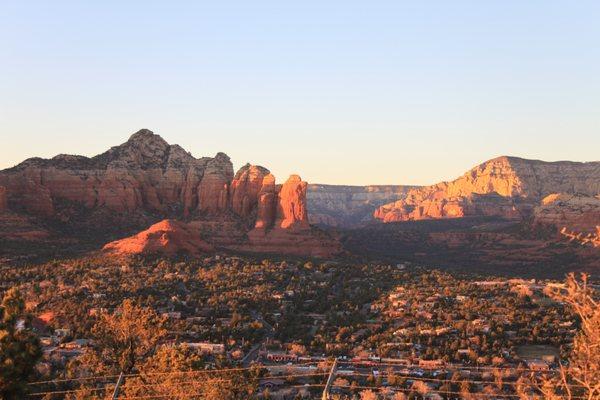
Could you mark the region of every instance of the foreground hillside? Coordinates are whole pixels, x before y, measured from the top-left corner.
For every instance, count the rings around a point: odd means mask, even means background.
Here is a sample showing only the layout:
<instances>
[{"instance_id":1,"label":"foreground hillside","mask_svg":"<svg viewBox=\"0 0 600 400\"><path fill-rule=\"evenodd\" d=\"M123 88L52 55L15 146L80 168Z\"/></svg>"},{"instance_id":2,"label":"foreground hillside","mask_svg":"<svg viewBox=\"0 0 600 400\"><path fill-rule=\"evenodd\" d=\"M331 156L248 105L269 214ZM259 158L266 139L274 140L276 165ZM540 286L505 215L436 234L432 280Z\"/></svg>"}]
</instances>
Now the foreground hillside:
<instances>
[{"instance_id":1,"label":"foreground hillside","mask_svg":"<svg viewBox=\"0 0 600 400\"><path fill-rule=\"evenodd\" d=\"M536 367L552 374L569 357L579 321L564 302L552 301L547 291L565 286L556 281L508 279L490 275L469 275L425 269L413 264L395 265L372 263L321 263L215 256L202 258L170 260L150 257L133 257L123 261L108 257L81 258L15 268L0 267L0 289L17 288L26 307L34 334L41 337L42 353L23 396L10 398L69 398L69 393L95 393L100 398L111 394L120 372L125 372L120 398L188 398L191 389L195 399L230 400L267 398L267 388L273 398L320 398L334 359L338 358L337 390L352 400L366 385L382 392L390 386L416 399L425 384L431 384L428 390L442 393L468 389L474 395L515 397L515 382L530 375L528 369ZM496 373L503 372L501 386Z\"/></svg>"}]
</instances>

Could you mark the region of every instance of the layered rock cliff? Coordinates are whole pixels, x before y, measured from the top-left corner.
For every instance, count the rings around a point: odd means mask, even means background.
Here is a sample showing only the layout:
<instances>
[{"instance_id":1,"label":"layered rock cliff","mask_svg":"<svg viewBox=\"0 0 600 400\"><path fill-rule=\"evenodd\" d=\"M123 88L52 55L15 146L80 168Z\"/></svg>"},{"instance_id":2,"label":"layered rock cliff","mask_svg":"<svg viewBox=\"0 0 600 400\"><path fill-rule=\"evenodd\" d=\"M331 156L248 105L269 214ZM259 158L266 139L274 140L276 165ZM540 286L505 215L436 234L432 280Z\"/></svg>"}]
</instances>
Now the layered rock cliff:
<instances>
[{"instance_id":1,"label":"layered rock cliff","mask_svg":"<svg viewBox=\"0 0 600 400\"><path fill-rule=\"evenodd\" d=\"M307 192L309 219L312 224L337 227L356 227L374 221L373 213L378 207L404 198L409 190L416 186L396 185L381 185L359 186L309 184Z\"/></svg>"},{"instance_id":2,"label":"layered rock cliff","mask_svg":"<svg viewBox=\"0 0 600 400\"><path fill-rule=\"evenodd\" d=\"M588 233L595 232L600 223L600 195L595 197L578 194L556 193L548 196L544 198L539 206L534 210L534 222L538 224L553 225L560 229L565 228L569 230Z\"/></svg>"},{"instance_id":3,"label":"layered rock cliff","mask_svg":"<svg viewBox=\"0 0 600 400\"><path fill-rule=\"evenodd\" d=\"M207 157L197 159L177 145L169 145L164 139L148 130L139 130L125 143L97 156L90 158L80 156L60 155L48 160L37 158L28 159L15 167L0 172L0 181L9 191L9 204L18 209L23 209L31 213L51 217L56 211L57 203L64 200L80 204L89 209L106 208L118 213L124 213L141 210L161 214L168 214L176 210L183 210L186 214L198 211L214 212L225 209L227 205L227 188L233 176L233 167L228 157L221 152L213 158Z\"/></svg>"},{"instance_id":4,"label":"layered rock cliff","mask_svg":"<svg viewBox=\"0 0 600 400\"><path fill-rule=\"evenodd\" d=\"M99 232L113 228L120 221L139 221L138 226L166 218L200 222L194 226L203 229L202 233L211 244L229 246L245 244L244 250L253 251L247 232L258 230L261 243L260 252L287 252L286 244L276 243L269 249L269 238L281 239L282 235L292 232L308 246L303 253L302 243L294 243L294 254L313 254L320 243L311 241L313 233L308 223L306 204L306 183L294 174L284 185L276 185L275 179L266 168L246 164L234 176L232 163L227 155L219 152L214 158L206 157L197 159L177 145L169 145L164 139L148 130L141 130L131 136L127 142L95 157L60 155L50 159L31 158L12 168L0 172L0 185L7 190L0 191L0 207L5 203L14 211L36 216L41 219L66 221L71 226L79 224ZM148 240L147 248L154 249L164 235L170 236L169 247L177 247L179 233L191 228L170 220L166 229L159 229L155 226L132 239L137 243ZM323 237L319 236L325 247L331 247ZM225 229L215 228L220 224L229 228Z\"/></svg>"},{"instance_id":5,"label":"layered rock cliff","mask_svg":"<svg viewBox=\"0 0 600 400\"><path fill-rule=\"evenodd\" d=\"M594 246L600 246L600 195L595 197L578 194L555 193L544 198L539 206L535 208L533 222L537 225L551 225L558 229L561 235L572 241L584 244L590 244Z\"/></svg>"},{"instance_id":6,"label":"layered rock cliff","mask_svg":"<svg viewBox=\"0 0 600 400\"><path fill-rule=\"evenodd\" d=\"M500 157L486 162L474 168L456 180L416 189L409 191L405 199L384 205L375 211L374 217L384 222L463 217L468 216L497 216L512 219L524 219L532 215L534 209L545 196L554 193L578 193L594 196L600 192L600 162L579 163L575 162L547 162L510 157Z\"/></svg>"},{"instance_id":7,"label":"layered rock cliff","mask_svg":"<svg viewBox=\"0 0 600 400\"><path fill-rule=\"evenodd\" d=\"M272 175L268 174L263 182L263 186L259 193L260 199L259 203L258 216L254 229L248 233L248 243L234 244L232 248L243 251L272 252L276 249L287 249L286 254L303 255L308 255L316 257L329 257L341 252L341 246L337 240L331 240L330 235L323 231L310 227L306 202L307 183L296 175L292 175L280 188L273 185Z\"/></svg>"}]
</instances>

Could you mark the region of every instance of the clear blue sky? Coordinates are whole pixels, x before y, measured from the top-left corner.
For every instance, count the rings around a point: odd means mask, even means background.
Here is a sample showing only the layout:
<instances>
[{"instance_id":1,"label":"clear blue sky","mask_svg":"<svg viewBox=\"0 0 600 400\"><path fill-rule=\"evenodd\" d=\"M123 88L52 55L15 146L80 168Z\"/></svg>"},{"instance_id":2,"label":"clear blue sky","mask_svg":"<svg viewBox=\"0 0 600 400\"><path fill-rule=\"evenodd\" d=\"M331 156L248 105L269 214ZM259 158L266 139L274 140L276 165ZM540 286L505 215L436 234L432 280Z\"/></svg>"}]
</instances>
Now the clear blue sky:
<instances>
[{"instance_id":1,"label":"clear blue sky","mask_svg":"<svg viewBox=\"0 0 600 400\"><path fill-rule=\"evenodd\" d=\"M355 184L386 183L426 184L454 178L481 161L503 154L550 160L600 160L600 1L326 1L185 1L4 1L0 8L0 168L9 167L30 156L50 157L60 152L93 155L122 142L139 128L148 128L199 156L227 152L237 168L248 161L268 167L280 180L294 171L310 182Z\"/></svg>"}]
</instances>

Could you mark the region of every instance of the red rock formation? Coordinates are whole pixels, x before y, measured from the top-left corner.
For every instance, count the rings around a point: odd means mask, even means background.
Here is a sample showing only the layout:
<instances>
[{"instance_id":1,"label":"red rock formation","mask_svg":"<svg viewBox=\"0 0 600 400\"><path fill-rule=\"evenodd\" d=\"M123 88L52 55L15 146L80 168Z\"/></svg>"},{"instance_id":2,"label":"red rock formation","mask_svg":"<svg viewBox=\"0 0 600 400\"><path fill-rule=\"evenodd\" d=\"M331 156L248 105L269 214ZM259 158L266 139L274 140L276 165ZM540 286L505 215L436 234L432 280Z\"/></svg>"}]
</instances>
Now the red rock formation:
<instances>
[{"instance_id":1,"label":"red rock formation","mask_svg":"<svg viewBox=\"0 0 600 400\"><path fill-rule=\"evenodd\" d=\"M276 227L271 230L266 231L259 229L254 229L248 233L248 242L239 244L234 244L227 247L231 249L239 251L259 253L286 254L309 257L329 258L342 252L342 248L340 242L325 232L314 228L301 230L287 229Z\"/></svg>"},{"instance_id":2,"label":"red rock formation","mask_svg":"<svg viewBox=\"0 0 600 400\"><path fill-rule=\"evenodd\" d=\"M50 217L55 214L57 202L66 201L80 204L89 209L106 208L118 213L129 213L134 211L151 212L165 216L175 209L181 209L188 215L198 210L212 212L227 209L227 187L233 175L232 163L225 154L220 153L214 158L195 158L176 145L170 145L159 136L146 129L133 134L127 142L95 157L90 158L79 156L60 155L48 160L36 158L30 159L8 170L0 171L0 183L8 188L15 203L30 213Z\"/></svg>"},{"instance_id":3,"label":"red rock formation","mask_svg":"<svg viewBox=\"0 0 600 400\"><path fill-rule=\"evenodd\" d=\"M561 235L572 241L584 244L590 244L596 247L600 246L600 196L594 197L577 194L555 193L544 198L541 203L534 211L534 224L539 225L549 225L554 226Z\"/></svg>"},{"instance_id":4,"label":"red rock formation","mask_svg":"<svg viewBox=\"0 0 600 400\"><path fill-rule=\"evenodd\" d=\"M127 142L95 157L60 155L48 160L31 158L12 168L0 172L0 185L6 186L11 195L11 204L20 205L25 212L48 219L60 220L87 229L92 227L99 233L113 231L124 221L130 226L141 225L160 218L185 218L196 223L193 228L170 220L123 241L108 244L107 248L116 252L157 251L163 246L165 252L190 251L192 243L202 248L202 243L197 241L199 232L203 232L208 242L224 247L253 242L246 234L253 228L254 243L260 243L260 251L302 254L329 254L330 250L319 251L319 247L331 247L322 233L317 239L309 228L306 204L306 183L294 175L282 186L275 185L275 178L263 167L248 165L242 167L234 177L232 163L227 155L219 153L213 158L195 158L177 145L170 145L160 137L147 130L142 130L132 135ZM181 237L184 233L192 235L192 242L188 243Z\"/></svg>"},{"instance_id":5,"label":"red rock formation","mask_svg":"<svg viewBox=\"0 0 600 400\"><path fill-rule=\"evenodd\" d=\"M198 210L213 213L224 211L228 208L228 199L229 185L233 177L233 169L229 157L223 153L218 153L216 157L207 164L204 174L197 189L198 197Z\"/></svg>"},{"instance_id":6,"label":"red rock formation","mask_svg":"<svg viewBox=\"0 0 600 400\"><path fill-rule=\"evenodd\" d=\"M262 167L247 164L236 173L231 183L230 192L231 205L232 209L235 213L243 218L248 218L257 207L259 200L259 195L263 187L263 182L266 176L270 174L268 170Z\"/></svg>"},{"instance_id":7,"label":"red rock formation","mask_svg":"<svg viewBox=\"0 0 600 400\"><path fill-rule=\"evenodd\" d=\"M273 176L269 174L265 176L259 196L258 213L255 228L247 234L248 242L229 246L229 248L240 251L245 251L269 253L281 253L314 257L330 257L341 252L341 245L337 239L332 238L328 233L309 227L306 205L306 195L307 183L301 180L300 176L292 175L282 186L276 186Z\"/></svg>"},{"instance_id":8,"label":"red rock formation","mask_svg":"<svg viewBox=\"0 0 600 400\"><path fill-rule=\"evenodd\" d=\"M595 233L598 226L600 226L600 196L596 197L580 195L580 194L555 193L544 198L541 203L534 211L534 223L539 224L552 225L559 229L565 228L570 231L590 233Z\"/></svg>"},{"instance_id":9,"label":"red rock formation","mask_svg":"<svg viewBox=\"0 0 600 400\"><path fill-rule=\"evenodd\" d=\"M199 230L193 229L185 223L172 220L164 220L133 236L109 243L104 246L103 250L107 252L120 255L135 254L148 254L159 253L167 255L173 255L183 251L194 255L214 251L214 247L203 240Z\"/></svg>"},{"instance_id":10,"label":"red rock formation","mask_svg":"<svg viewBox=\"0 0 600 400\"><path fill-rule=\"evenodd\" d=\"M0 212L3 212L8 209L8 204L6 187L0 186Z\"/></svg>"},{"instance_id":11,"label":"red rock formation","mask_svg":"<svg viewBox=\"0 0 600 400\"><path fill-rule=\"evenodd\" d=\"M34 169L29 169L17 175L10 174L4 175L0 173L0 182L6 189L16 200L16 204L23 206L26 210L36 214L48 217L54 215L54 207L49 189L42 184L43 180L43 175L42 171Z\"/></svg>"},{"instance_id":12,"label":"red rock formation","mask_svg":"<svg viewBox=\"0 0 600 400\"><path fill-rule=\"evenodd\" d=\"M255 224L255 229L268 229L272 228L275 222L277 201L277 189L275 183L275 178L272 174L268 174L263 179L261 189L258 196L257 217Z\"/></svg>"},{"instance_id":13,"label":"red rock formation","mask_svg":"<svg viewBox=\"0 0 600 400\"><path fill-rule=\"evenodd\" d=\"M545 196L554 192L584 193L590 195L600 194L600 162L581 163L569 162L547 162L509 157L499 157L477 166L456 180L416 189L409 191L405 199L382 206L374 212L374 217L384 222L461 217L466 216L497 216L514 219L519 219L530 214L537 203Z\"/></svg>"},{"instance_id":14,"label":"red rock formation","mask_svg":"<svg viewBox=\"0 0 600 400\"><path fill-rule=\"evenodd\" d=\"M307 183L301 180L298 175L291 175L287 181L282 186L279 192L278 198L277 219L276 223L278 227L286 229L293 229L297 230L309 228L306 204L306 195Z\"/></svg>"}]
</instances>

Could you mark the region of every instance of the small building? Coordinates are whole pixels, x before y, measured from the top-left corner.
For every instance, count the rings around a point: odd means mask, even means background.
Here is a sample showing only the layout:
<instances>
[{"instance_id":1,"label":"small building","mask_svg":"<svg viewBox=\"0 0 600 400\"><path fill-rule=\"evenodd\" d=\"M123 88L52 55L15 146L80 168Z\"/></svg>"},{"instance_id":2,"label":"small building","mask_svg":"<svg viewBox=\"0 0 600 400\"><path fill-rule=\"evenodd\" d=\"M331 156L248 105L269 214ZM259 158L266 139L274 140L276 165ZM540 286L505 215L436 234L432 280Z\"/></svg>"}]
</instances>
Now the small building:
<instances>
[{"instance_id":1,"label":"small building","mask_svg":"<svg viewBox=\"0 0 600 400\"><path fill-rule=\"evenodd\" d=\"M549 369L549 366L547 362L541 359L529 359L531 360L526 360L526 363L529 369L539 371L544 371Z\"/></svg>"},{"instance_id":2,"label":"small building","mask_svg":"<svg viewBox=\"0 0 600 400\"><path fill-rule=\"evenodd\" d=\"M209 354L213 355L220 354L225 354L225 344L218 344L206 342L189 342L187 343L182 343L182 344L191 348L203 354Z\"/></svg>"},{"instance_id":3,"label":"small building","mask_svg":"<svg viewBox=\"0 0 600 400\"><path fill-rule=\"evenodd\" d=\"M298 358L298 355L285 352L268 352L266 356L267 360L274 362L297 362Z\"/></svg>"}]
</instances>

